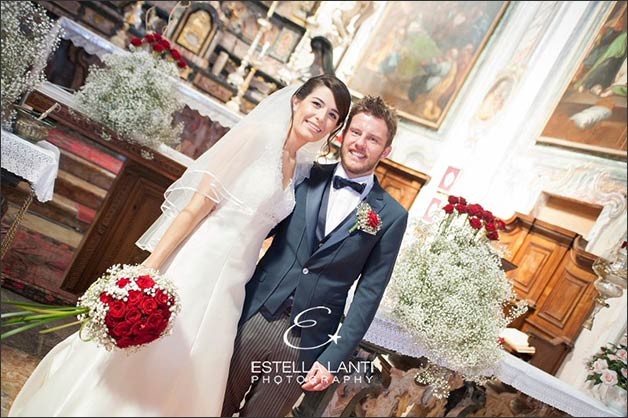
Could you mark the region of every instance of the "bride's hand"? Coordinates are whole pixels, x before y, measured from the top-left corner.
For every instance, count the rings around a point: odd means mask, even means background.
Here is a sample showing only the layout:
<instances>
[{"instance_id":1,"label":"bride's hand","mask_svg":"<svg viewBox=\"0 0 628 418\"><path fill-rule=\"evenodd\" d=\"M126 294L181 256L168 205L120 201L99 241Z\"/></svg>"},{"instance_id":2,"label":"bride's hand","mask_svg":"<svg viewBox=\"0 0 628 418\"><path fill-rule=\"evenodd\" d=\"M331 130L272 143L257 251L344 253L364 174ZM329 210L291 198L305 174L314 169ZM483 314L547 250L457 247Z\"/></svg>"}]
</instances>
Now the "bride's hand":
<instances>
[{"instance_id":1,"label":"bride's hand","mask_svg":"<svg viewBox=\"0 0 628 418\"><path fill-rule=\"evenodd\" d=\"M152 262L151 257L152 256L149 256L140 264L145 267L156 271L159 272L159 266Z\"/></svg>"}]
</instances>

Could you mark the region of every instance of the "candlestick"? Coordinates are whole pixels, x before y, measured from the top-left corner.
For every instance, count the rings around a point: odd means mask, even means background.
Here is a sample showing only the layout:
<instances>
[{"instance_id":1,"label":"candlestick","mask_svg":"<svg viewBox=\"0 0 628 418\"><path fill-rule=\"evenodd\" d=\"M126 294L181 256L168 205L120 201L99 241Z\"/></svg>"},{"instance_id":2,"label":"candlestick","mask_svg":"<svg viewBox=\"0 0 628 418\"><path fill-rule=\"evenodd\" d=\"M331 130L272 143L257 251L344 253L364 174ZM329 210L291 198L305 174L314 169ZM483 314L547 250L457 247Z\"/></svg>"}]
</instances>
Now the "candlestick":
<instances>
[{"instance_id":1,"label":"candlestick","mask_svg":"<svg viewBox=\"0 0 628 418\"><path fill-rule=\"evenodd\" d=\"M273 1L268 11L267 16L269 18L273 15L275 10L278 5L279 1Z\"/></svg>"},{"instance_id":2,"label":"candlestick","mask_svg":"<svg viewBox=\"0 0 628 418\"><path fill-rule=\"evenodd\" d=\"M260 54L257 60L260 60L265 57L266 54L270 46L270 42L267 41L264 45Z\"/></svg>"}]
</instances>

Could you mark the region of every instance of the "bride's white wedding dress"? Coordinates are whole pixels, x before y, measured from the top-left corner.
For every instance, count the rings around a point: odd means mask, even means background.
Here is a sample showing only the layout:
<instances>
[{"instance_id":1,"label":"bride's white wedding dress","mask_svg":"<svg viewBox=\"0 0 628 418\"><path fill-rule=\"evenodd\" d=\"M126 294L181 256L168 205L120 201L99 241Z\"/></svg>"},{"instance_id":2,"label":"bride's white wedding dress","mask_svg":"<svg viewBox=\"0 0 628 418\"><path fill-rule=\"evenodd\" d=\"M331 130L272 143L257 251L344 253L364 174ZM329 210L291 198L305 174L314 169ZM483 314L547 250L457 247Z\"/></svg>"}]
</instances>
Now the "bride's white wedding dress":
<instances>
[{"instance_id":1,"label":"bride's white wedding dress","mask_svg":"<svg viewBox=\"0 0 628 418\"><path fill-rule=\"evenodd\" d=\"M201 223L160 270L178 284L183 308L175 323L172 335L163 338L132 354L121 351L108 352L94 343L81 341L76 333L60 343L49 352L30 377L13 403L9 416L220 416L234 340L245 294L245 285L253 273L262 244L269 231L292 211L295 202L293 183L284 189L282 184L281 149L267 146L265 159L262 155L238 180L240 190L246 190L248 207L243 207L230 200L221 203L215 211Z\"/></svg>"}]
</instances>

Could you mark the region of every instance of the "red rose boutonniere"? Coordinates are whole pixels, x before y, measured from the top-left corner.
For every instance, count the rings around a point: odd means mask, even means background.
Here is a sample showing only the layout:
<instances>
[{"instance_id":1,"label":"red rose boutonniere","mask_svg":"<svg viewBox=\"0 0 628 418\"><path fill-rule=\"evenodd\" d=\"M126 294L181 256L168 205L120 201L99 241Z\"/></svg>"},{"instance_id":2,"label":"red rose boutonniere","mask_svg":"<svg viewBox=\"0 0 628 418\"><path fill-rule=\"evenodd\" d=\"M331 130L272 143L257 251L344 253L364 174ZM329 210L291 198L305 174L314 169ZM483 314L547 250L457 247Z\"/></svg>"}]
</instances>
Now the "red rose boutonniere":
<instances>
[{"instance_id":1,"label":"red rose boutonniere","mask_svg":"<svg viewBox=\"0 0 628 418\"><path fill-rule=\"evenodd\" d=\"M361 230L372 235L376 235L381 228L382 221L378 214L373 210L369 204L362 202L357 208L357 218L356 222L353 226L349 231L350 233L356 230Z\"/></svg>"}]
</instances>

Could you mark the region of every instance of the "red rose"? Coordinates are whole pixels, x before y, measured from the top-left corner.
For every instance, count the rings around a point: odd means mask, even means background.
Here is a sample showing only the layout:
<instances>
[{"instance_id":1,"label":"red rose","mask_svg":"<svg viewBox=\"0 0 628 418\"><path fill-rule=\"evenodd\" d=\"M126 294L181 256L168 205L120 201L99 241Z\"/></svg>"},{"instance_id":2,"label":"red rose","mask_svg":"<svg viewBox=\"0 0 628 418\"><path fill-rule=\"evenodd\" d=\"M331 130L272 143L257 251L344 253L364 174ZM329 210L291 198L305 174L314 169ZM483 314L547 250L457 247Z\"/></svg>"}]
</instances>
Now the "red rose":
<instances>
[{"instance_id":1,"label":"red rose","mask_svg":"<svg viewBox=\"0 0 628 418\"><path fill-rule=\"evenodd\" d=\"M153 43L153 51L157 52L158 53L162 53L164 51L164 47L163 45L159 43L155 43L154 45Z\"/></svg>"},{"instance_id":2,"label":"red rose","mask_svg":"<svg viewBox=\"0 0 628 418\"><path fill-rule=\"evenodd\" d=\"M119 337L126 337L130 335L131 335L131 331L132 327L131 323L125 321L116 325L111 332L111 333L114 338Z\"/></svg>"},{"instance_id":3,"label":"red rose","mask_svg":"<svg viewBox=\"0 0 628 418\"><path fill-rule=\"evenodd\" d=\"M448 203L452 204L458 204L459 202L459 198L455 196L449 196L448 199Z\"/></svg>"},{"instance_id":4,"label":"red rose","mask_svg":"<svg viewBox=\"0 0 628 418\"><path fill-rule=\"evenodd\" d=\"M110 315L106 315L105 319L105 323L110 330L112 330L115 326L121 322L122 322L123 318L115 318Z\"/></svg>"},{"instance_id":5,"label":"red rose","mask_svg":"<svg viewBox=\"0 0 628 418\"><path fill-rule=\"evenodd\" d=\"M133 324L131 330L131 334L135 336L137 336L145 334L149 332L149 330L147 327L146 321L141 321Z\"/></svg>"},{"instance_id":6,"label":"red rose","mask_svg":"<svg viewBox=\"0 0 628 418\"><path fill-rule=\"evenodd\" d=\"M480 229L482 226L482 221L478 218L472 217L474 218L470 218L469 221L470 225L475 229Z\"/></svg>"},{"instance_id":7,"label":"red rose","mask_svg":"<svg viewBox=\"0 0 628 418\"><path fill-rule=\"evenodd\" d=\"M110 315L115 318L122 318L125 316L126 310L126 306L124 302L120 300L114 300L109 306L109 311L108 315Z\"/></svg>"},{"instance_id":8,"label":"red rose","mask_svg":"<svg viewBox=\"0 0 628 418\"><path fill-rule=\"evenodd\" d=\"M128 296L128 302L129 306L136 306L140 303L143 298L143 293L140 291L134 290L130 290Z\"/></svg>"},{"instance_id":9,"label":"red rose","mask_svg":"<svg viewBox=\"0 0 628 418\"><path fill-rule=\"evenodd\" d=\"M448 214L454 213L453 212L454 208L454 205L450 203L443 207L443 210Z\"/></svg>"},{"instance_id":10,"label":"red rose","mask_svg":"<svg viewBox=\"0 0 628 418\"><path fill-rule=\"evenodd\" d=\"M467 211L470 216L472 216L477 217L481 215L482 211L480 205L476 204L469 204L471 205L467 205Z\"/></svg>"},{"instance_id":11,"label":"red rose","mask_svg":"<svg viewBox=\"0 0 628 418\"><path fill-rule=\"evenodd\" d=\"M150 43L153 43L155 41L155 37L151 34L148 34L145 36L145 40Z\"/></svg>"},{"instance_id":12,"label":"red rose","mask_svg":"<svg viewBox=\"0 0 628 418\"><path fill-rule=\"evenodd\" d=\"M468 209L466 205L464 204L457 204L456 206L455 204L455 209L460 213L467 213Z\"/></svg>"},{"instance_id":13,"label":"red rose","mask_svg":"<svg viewBox=\"0 0 628 418\"><path fill-rule=\"evenodd\" d=\"M158 338L159 336L152 333L150 334L145 333L139 335L134 338L134 344L132 345L140 345L149 343Z\"/></svg>"},{"instance_id":14,"label":"red rose","mask_svg":"<svg viewBox=\"0 0 628 418\"><path fill-rule=\"evenodd\" d=\"M161 34L157 33L154 33L153 35L155 39L155 40L160 41L163 39Z\"/></svg>"},{"instance_id":15,"label":"red rose","mask_svg":"<svg viewBox=\"0 0 628 418\"><path fill-rule=\"evenodd\" d=\"M182 59L181 59L177 62L177 66L180 68L185 69L187 67L187 63Z\"/></svg>"},{"instance_id":16,"label":"red rose","mask_svg":"<svg viewBox=\"0 0 628 418\"><path fill-rule=\"evenodd\" d=\"M489 222L485 224L485 227L487 231L496 231L496 227L495 223L491 222Z\"/></svg>"},{"instance_id":17,"label":"red rose","mask_svg":"<svg viewBox=\"0 0 628 418\"><path fill-rule=\"evenodd\" d=\"M141 319L142 315L142 314L139 308L133 306L128 308L126 313L125 316L125 320L131 323L135 323L139 321Z\"/></svg>"},{"instance_id":18,"label":"red rose","mask_svg":"<svg viewBox=\"0 0 628 418\"><path fill-rule=\"evenodd\" d=\"M149 315L146 322L146 326L151 330L155 332L159 331L160 334L165 328L164 323L167 327L168 320L169 318L164 317L163 313L159 311L155 311Z\"/></svg>"},{"instance_id":19,"label":"red rose","mask_svg":"<svg viewBox=\"0 0 628 418\"><path fill-rule=\"evenodd\" d=\"M378 216L376 212L372 210L371 210L368 215L368 222L369 226L373 228L377 228L380 224L380 221Z\"/></svg>"},{"instance_id":20,"label":"red rose","mask_svg":"<svg viewBox=\"0 0 628 418\"><path fill-rule=\"evenodd\" d=\"M504 221L500 219L496 219L497 229L502 230L506 229L505 228L505 224Z\"/></svg>"},{"instance_id":21,"label":"red rose","mask_svg":"<svg viewBox=\"0 0 628 418\"><path fill-rule=\"evenodd\" d=\"M130 281L130 279L128 278L120 278L116 283L119 288L124 288Z\"/></svg>"},{"instance_id":22,"label":"red rose","mask_svg":"<svg viewBox=\"0 0 628 418\"><path fill-rule=\"evenodd\" d=\"M141 303L140 308L144 313L149 314L156 309L157 309L158 305L157 304L153 298L145 298Z\"/></svg>"},{"instance_id":23,"label":"red rose","mask_svg":"<svg viewBox=\"0 0 628 418\"><path fill-rule=\"evenodd\" d=\"M165 40L167 39L162 39L160 42L162 46L166 49L170 49L170 45L169 41Z\"/></svg>"},{"instance_id":24,"label":"red rose","mask_svg":"<svg viewBox=\"0 0 628 418\"><path fill-rule=\"evenodd\" d=\"M137 47L139 47L142 43L143 42L142 39L136 37L131 40L131 44Z\"/></svg>"},{"instance_id":25,"label":"red rose","mask_svg":"<svg viewBox=\"0 0 628 418\"><path fill-rule=\"evenodd\" d=\"M497 232L498 231L492 231L487 234L487 238L490 240L498 240L499 236Z\"/></svg>"},{"instance_id":26,"label":"red rose","mask_svg":"<svg viewBox=\"0 0 628 418\"><path fill-rule=\"evenodd\" d=\"M495 217L492 213L491 211L485 210L482 214L483 219L488 222L493 222L495 221Z\"/></svg>"},{"instance_id":27,"label":"red rose","mask_svg":"<svg viewBox=\"0 0 628 418\"><path fill-rule=\"evenodd\" d=\"M461 197L459 197L459 201L458 203L462 205L467 205L467 202L465 198Z\"/></svg>"},{"instance_id":28,"label":"red rose","mask_svg":"<svg viewBox=\"0 0 628 418\"><path fill-rule=\"evenodd\" d=\"M99 300L103 303L108 304L112 301L112 297L108 294L106 292L102 292L100 295Z\"/></svg>"},{"instance_id":29,"label":"red rose","mask_svg":"<svg viewBox=\"0 0 628 418\"><path fill-rule=\"evenodd\" d=\"M119 348L126 348L130 346L135 345L132 339L127 337L123 337L123 338L118 339L117 338L116 343Z\"/></svg>"},{"instance_id":30,"label":"red rose","mask_svg":"<svg viewBox=\"0 0 628 418\"><path fill-rule=\"evenodd\" d=\"M151 276L145 275L141 275L137 278L137 282L138 286L142 289L150 288L155 285L155 281L153 280Z\"/></svg>"},{"instance_id":31,"label":"red rose","mask_svg":"<svg viewBox=\"0 0 628 418\"><path fill-rule=\"evenodd\" d=\"M158 290L157 291L155 297L156 300L159 305L167 305L169 299L169 295L162 290L160 289Z\"/></svg>"},{"instance_id":32,"label":"red rose","mask_svg":"<svg viewBox=\"0 0 628 418\"><path fill-rule=\"evenodd\" d=\"M173 48L170 52L173 59L179 61L182 57L179 51L174 49Z\"/></svg>"}]
</instances>

